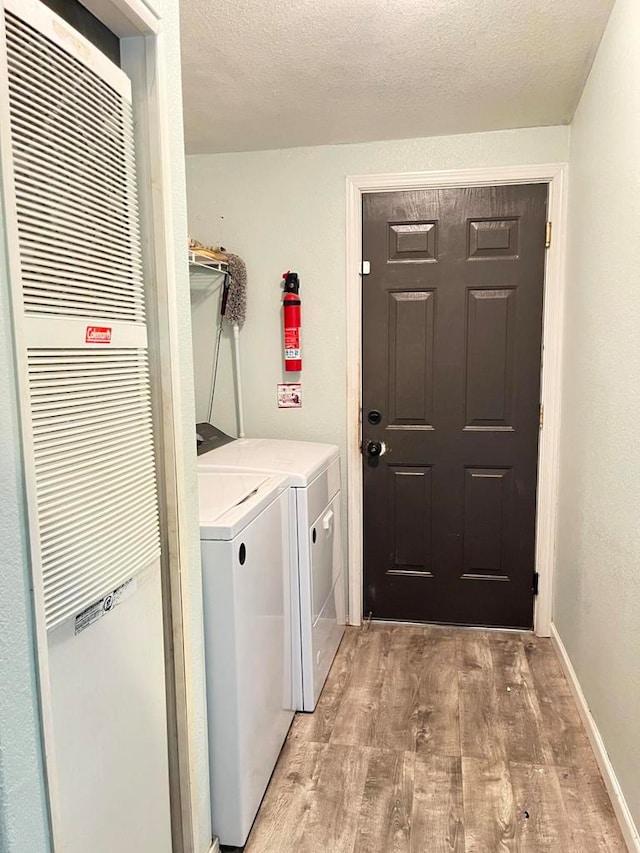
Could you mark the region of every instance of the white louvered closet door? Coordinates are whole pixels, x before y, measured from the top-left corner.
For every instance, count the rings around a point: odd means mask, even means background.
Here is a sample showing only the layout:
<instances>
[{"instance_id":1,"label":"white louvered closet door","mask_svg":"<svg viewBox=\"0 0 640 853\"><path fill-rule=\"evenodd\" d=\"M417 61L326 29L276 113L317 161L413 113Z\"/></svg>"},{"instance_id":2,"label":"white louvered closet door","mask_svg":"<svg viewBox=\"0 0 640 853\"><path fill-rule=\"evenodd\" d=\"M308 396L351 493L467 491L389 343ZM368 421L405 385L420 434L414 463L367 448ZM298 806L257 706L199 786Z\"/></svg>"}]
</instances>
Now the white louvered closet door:
<instances>
[{"instance_id":1,"label":"white louvered closet door","mask_svg":"<svg viewBox=\"0 0 640 853\"><path fill-rule=\"evenodd\" d=\"M43 593L47 628L53 628L85 609L140 571L159 556L158 512L152 436L150 386L136 186L130 85L126 76L94 51L69 53L69 30L61 27L34 2L18 0L5 12L11 133L24 316Z\"/></svg>"},{"instance_id":2,"label":"white louvered closet door","mask_svg":"<svg viewBox=\"0 0 640 853\"><path fill-rule=\"evenodd\" d=\"M171 853L171 839L158 502L130 82L120 69L37 0L0 0L0 61L2 158L23 426L47 766L56 853Z\"/></svg>"}]
</instances>

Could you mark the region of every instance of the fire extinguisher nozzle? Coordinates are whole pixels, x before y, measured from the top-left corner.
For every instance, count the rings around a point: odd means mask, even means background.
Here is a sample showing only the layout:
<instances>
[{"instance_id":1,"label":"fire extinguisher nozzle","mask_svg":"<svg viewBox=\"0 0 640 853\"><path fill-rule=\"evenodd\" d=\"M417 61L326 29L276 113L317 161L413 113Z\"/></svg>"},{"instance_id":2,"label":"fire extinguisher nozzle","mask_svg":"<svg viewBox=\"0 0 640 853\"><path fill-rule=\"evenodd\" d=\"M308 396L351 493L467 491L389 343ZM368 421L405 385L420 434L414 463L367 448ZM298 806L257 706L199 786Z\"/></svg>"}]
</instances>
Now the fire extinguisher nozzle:
<instances>
[{"instance_id":1,"label":"fire extinguisher nozzle","mask_svg":"<svg viewBox=\"0 0 640 853\"><path fill-rule=\"evenodd\" d=\"M283 275L284 281L284 289L286 293L292 293L299 294L299 278L297 273L290 271Z\"/></svg>"}]
</instances>

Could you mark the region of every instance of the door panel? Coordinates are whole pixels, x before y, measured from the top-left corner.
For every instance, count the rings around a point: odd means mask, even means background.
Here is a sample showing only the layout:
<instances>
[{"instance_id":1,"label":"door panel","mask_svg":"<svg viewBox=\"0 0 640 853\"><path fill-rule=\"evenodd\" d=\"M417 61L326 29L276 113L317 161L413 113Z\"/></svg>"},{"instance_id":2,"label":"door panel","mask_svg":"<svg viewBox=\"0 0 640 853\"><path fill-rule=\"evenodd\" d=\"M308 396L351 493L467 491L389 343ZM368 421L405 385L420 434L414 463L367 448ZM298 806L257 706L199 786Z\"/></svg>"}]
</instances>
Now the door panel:
<instances>
[{"instance_id":1,"label":"door panel","mask_svg":"<svg viewBox=\"0 0 640 853\"><path fill-rule=\"evenodd\" d=\"M489 469L467 468L465 472L464 517L463 539L464 547L464 576L480 575L507 578L504 564L508 562L508 542L504 542L509 520L509 505L511 478L511 471L507 469Z\"/></svg>"},{"instance_id":2,"label":"door panel","mask_svg":"<svg viewBox=\"0 0 640 853\"><path fill-rule=\"evenodd\" d=\"M425 290L389 293L389 373L390 381L388 386L389 402L389 424L394 426L409 425L430 425L432 417L434 302L433 293Z\"/></svg>"},{"instance_id":3,"label":"door panel","mask_svg":"<svg viewBox=\"0 0 640 853\"><path fill-rule=\"evenodd\" d=\"M365 609L372 617L528 628L532 626L543 284L547 185L533 185L369 194L363 201L363 257L371 262L371 273L363 278L363 420ZM368 442L384 443L381 456L367 456Z\"/></svg>"},{"instance_id":4,"label":"door panel","mask_svg":"<svg viewBox=\"0 0 640 853\"><path fill-rule=\"evenodd\" d=\"M396 572L408 571L430 572L432 558L431 524L432 510L432 494L431 471L430 467L396 468L389 466L389 472L392 478L390 505L391 516L389 520L393 542L393 551L394 557L390 570Z\"/></svg>"},{"instance_id":5,"label":"door panel","mask_svg":"<svg viewBox=\"0 0 640 853\"><path fill-rule=\"evenodd\" d=\"M469 290L467 294L466 367L465 400L466 406L465 429L471 428L494 427L511 428L510 419L512 404L512 390L516 292L514 288Z\"/></svg>"}]
</instances>

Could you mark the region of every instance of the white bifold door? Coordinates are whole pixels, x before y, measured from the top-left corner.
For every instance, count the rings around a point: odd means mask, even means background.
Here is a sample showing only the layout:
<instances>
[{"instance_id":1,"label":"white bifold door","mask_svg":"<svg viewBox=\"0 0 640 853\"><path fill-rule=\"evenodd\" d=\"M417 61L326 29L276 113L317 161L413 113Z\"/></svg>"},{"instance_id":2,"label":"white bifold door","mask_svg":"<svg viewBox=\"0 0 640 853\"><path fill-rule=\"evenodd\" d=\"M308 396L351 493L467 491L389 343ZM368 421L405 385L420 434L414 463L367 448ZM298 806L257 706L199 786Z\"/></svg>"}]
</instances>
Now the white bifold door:
<instances>
[{"instance_id":1,"label":"white bifold door","mask_svg":"<svg viewBox=\"0 0 640 853\"><path fill-rule=\"evenodd\" d=\"M45 741L56 850L72 853L166 853L171 850L158 509L142 263L138 215L130 84L125 75L92 45L36 0L0 0L4 15L0 31L3 178L6 207L31 537L31 554L42 683Z\"/></svg>"}]
</instances>

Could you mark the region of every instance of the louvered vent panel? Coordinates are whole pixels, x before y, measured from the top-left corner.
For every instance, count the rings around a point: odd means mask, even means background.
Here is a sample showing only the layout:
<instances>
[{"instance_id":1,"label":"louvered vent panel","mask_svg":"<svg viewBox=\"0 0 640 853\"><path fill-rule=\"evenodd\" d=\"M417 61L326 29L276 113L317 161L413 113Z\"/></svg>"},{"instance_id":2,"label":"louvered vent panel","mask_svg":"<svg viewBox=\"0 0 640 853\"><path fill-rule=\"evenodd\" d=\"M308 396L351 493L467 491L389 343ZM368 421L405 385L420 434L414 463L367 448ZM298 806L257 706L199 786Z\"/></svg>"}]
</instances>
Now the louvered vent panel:
<instances>
[{"instance_id":1,"label":"louvered vent panel","mask_svg":"<svg viewBox=\"0 0 640 853\"><path fill-rule=\"evenodd\" d=\"M24 303L26 313L144 322L144 301L133 149L132 107L99 76L20 19L8 12L6 16L12 146L14 162Z\"/></svg>"},{"instance_id":2,"label":"louvered vent panel","mask_svg":"<svg viewBox=\"0 0 640 853\"><path fill-rule=\"evenodd\" d=\"M149 393L148 363L146 350L126 349L95 351L29 349L27 354L35 457L37 503L40 532L46 621L49 629L74 615L160 556L158 516Z\"/></svg>"}]
</instances>

